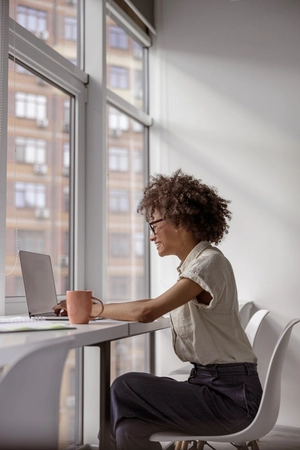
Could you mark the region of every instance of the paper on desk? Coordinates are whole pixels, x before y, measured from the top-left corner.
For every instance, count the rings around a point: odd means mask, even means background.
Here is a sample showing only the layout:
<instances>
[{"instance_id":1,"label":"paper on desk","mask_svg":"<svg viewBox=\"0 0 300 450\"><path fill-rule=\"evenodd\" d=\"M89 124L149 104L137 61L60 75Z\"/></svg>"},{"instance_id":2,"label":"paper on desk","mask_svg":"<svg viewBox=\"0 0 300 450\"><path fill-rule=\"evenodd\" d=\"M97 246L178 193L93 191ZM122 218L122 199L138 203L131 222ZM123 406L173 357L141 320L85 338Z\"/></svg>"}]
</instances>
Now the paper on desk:
<instances>
[{"instance_id":1,"label":"paper on desk","mask_svg":"<svg viewBox=\"0 0 300 450\"><path fill-rule=\"evenodd\" d=\"M59 322L50 322L45 320L40 320L36 321L29 322L29 321L9 323L4 323L0 324L0 333L14 332L23 331L38 331L57 330L66 329L64 330L73 329L76 327L63 323Z\"/></svg>"}]
</instances>

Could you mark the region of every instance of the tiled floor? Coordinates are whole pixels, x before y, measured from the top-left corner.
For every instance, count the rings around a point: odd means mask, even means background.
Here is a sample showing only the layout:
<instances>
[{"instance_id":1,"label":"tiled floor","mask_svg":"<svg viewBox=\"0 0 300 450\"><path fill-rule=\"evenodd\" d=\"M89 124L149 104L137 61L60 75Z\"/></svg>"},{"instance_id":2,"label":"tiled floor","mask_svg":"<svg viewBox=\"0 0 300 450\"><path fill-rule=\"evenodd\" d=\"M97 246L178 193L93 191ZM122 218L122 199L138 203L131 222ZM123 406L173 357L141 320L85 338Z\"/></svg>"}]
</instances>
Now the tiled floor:
<instances>
[{"instance_id":1,"label":"tiled floor","mask_svg":"<svg viewBox=\"0 0 300 450\"><path fill-rule=\"evenodd\" d=\"M258 445L260 450L300 450L300 428L278 427L273 428L273 431L263 438L258 441ZM216 443L210 442L208 443L217 450L234 450L235 448L231 444L221 443ZM209 446L205 445L203 450L211 450Z\"/></svg>"}]
</instances>

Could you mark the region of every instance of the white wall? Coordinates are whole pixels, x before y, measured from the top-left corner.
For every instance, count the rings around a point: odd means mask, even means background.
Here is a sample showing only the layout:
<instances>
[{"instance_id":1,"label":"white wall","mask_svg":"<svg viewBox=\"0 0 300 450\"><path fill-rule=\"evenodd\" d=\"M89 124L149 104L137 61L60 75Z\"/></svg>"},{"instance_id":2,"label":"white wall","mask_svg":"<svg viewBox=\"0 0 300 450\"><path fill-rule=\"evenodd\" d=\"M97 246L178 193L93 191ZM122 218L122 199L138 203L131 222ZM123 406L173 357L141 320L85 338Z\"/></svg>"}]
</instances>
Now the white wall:
<instances>
[{"instance_id":1,"label":"white wall","mask_svg":"<svg viewBox=\"0 0 300 450\"><path fill-rule=\"evenodd\" d=\"M266 337L270 338L292 318L300 316L299 279L300 231L300 125L300 2L296 0L157 0L157 33L151 53L152 80L151 89L151 113L155 120L151 132L151 173L170 173L179 168L200 178L206 183L217 187L220 195L231 200L232 219L230 231L221 247L234 266L241 301L252 300L257 307L270 308L269 331ZM281 408L278 424L300 427L300 392L298 379L300 371L300 325L296 325L292 336L283 375L283 391ZM177 261L171 257L161 260L152 248L152 290L153 296L161 292L175 281ZM180 364L176 357L166 358L169 354L169 337L162 333L159 343L158 366L162 374Z\"/></svg>"}]
</instances>

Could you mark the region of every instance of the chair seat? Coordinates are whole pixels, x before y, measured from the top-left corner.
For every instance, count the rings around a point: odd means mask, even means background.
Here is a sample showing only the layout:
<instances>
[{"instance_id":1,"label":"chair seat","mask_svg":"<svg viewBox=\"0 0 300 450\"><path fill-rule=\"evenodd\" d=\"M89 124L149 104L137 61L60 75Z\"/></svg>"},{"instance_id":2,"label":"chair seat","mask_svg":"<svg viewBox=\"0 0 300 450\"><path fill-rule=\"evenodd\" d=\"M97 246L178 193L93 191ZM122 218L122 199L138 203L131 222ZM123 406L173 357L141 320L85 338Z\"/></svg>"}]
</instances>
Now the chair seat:
<instances>
[{"instance_id":1,"label":"chair seat","mask_svg":"<svg viewBox=\"0 0 300 450\"><path fill-rule=\"evenodd\" d=\"M283 365L286 352L293 327L300 321L300 319L293 319L286 325L279 338L274 349L269 365L262 398L259 409L255 418L251 424L243 430L233 434L214 436L216 435L193 435L175 432L159 432L154 434L150 437L150 441L163 442L186 441L201 441L202 443L206 441L236 443L241 445L241 448L251 448L255 450L259 448L257 443L253 443L270 432L275 424L279 413L281 389L281 378Z\"/></svg>"}]
</instances>

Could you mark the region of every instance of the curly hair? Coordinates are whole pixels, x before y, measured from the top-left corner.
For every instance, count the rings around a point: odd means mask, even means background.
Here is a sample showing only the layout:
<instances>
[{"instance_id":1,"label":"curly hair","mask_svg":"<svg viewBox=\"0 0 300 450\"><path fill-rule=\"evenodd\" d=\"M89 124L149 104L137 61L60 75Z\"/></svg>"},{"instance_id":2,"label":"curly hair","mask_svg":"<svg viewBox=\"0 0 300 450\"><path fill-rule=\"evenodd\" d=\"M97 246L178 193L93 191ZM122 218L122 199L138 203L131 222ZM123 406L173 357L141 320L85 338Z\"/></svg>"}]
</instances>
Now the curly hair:
<instances>
[{"instance_id":1,"label":"curly hair","mask_svg":"<svg viewBox=\"0 0 300 450\"><path fill-rule=\"evenodd\" d=\"M151 177L149 183L144 189L143 196L137 207L137 212L145 215L147 222L151 221L155 210L160 212L164 218L170 220L175 227L183 226L187 231L191 231L196 239L200 241L206 240L216 244L220 243L224 235L228 233L229 226L228 222L231 218L231 213L227 207L230 202L218 196L216 189L208 186L192 176L184 173L179 169L170 176L165 176L161 174L157 175Z\"/></svg>"}]
</instances>

